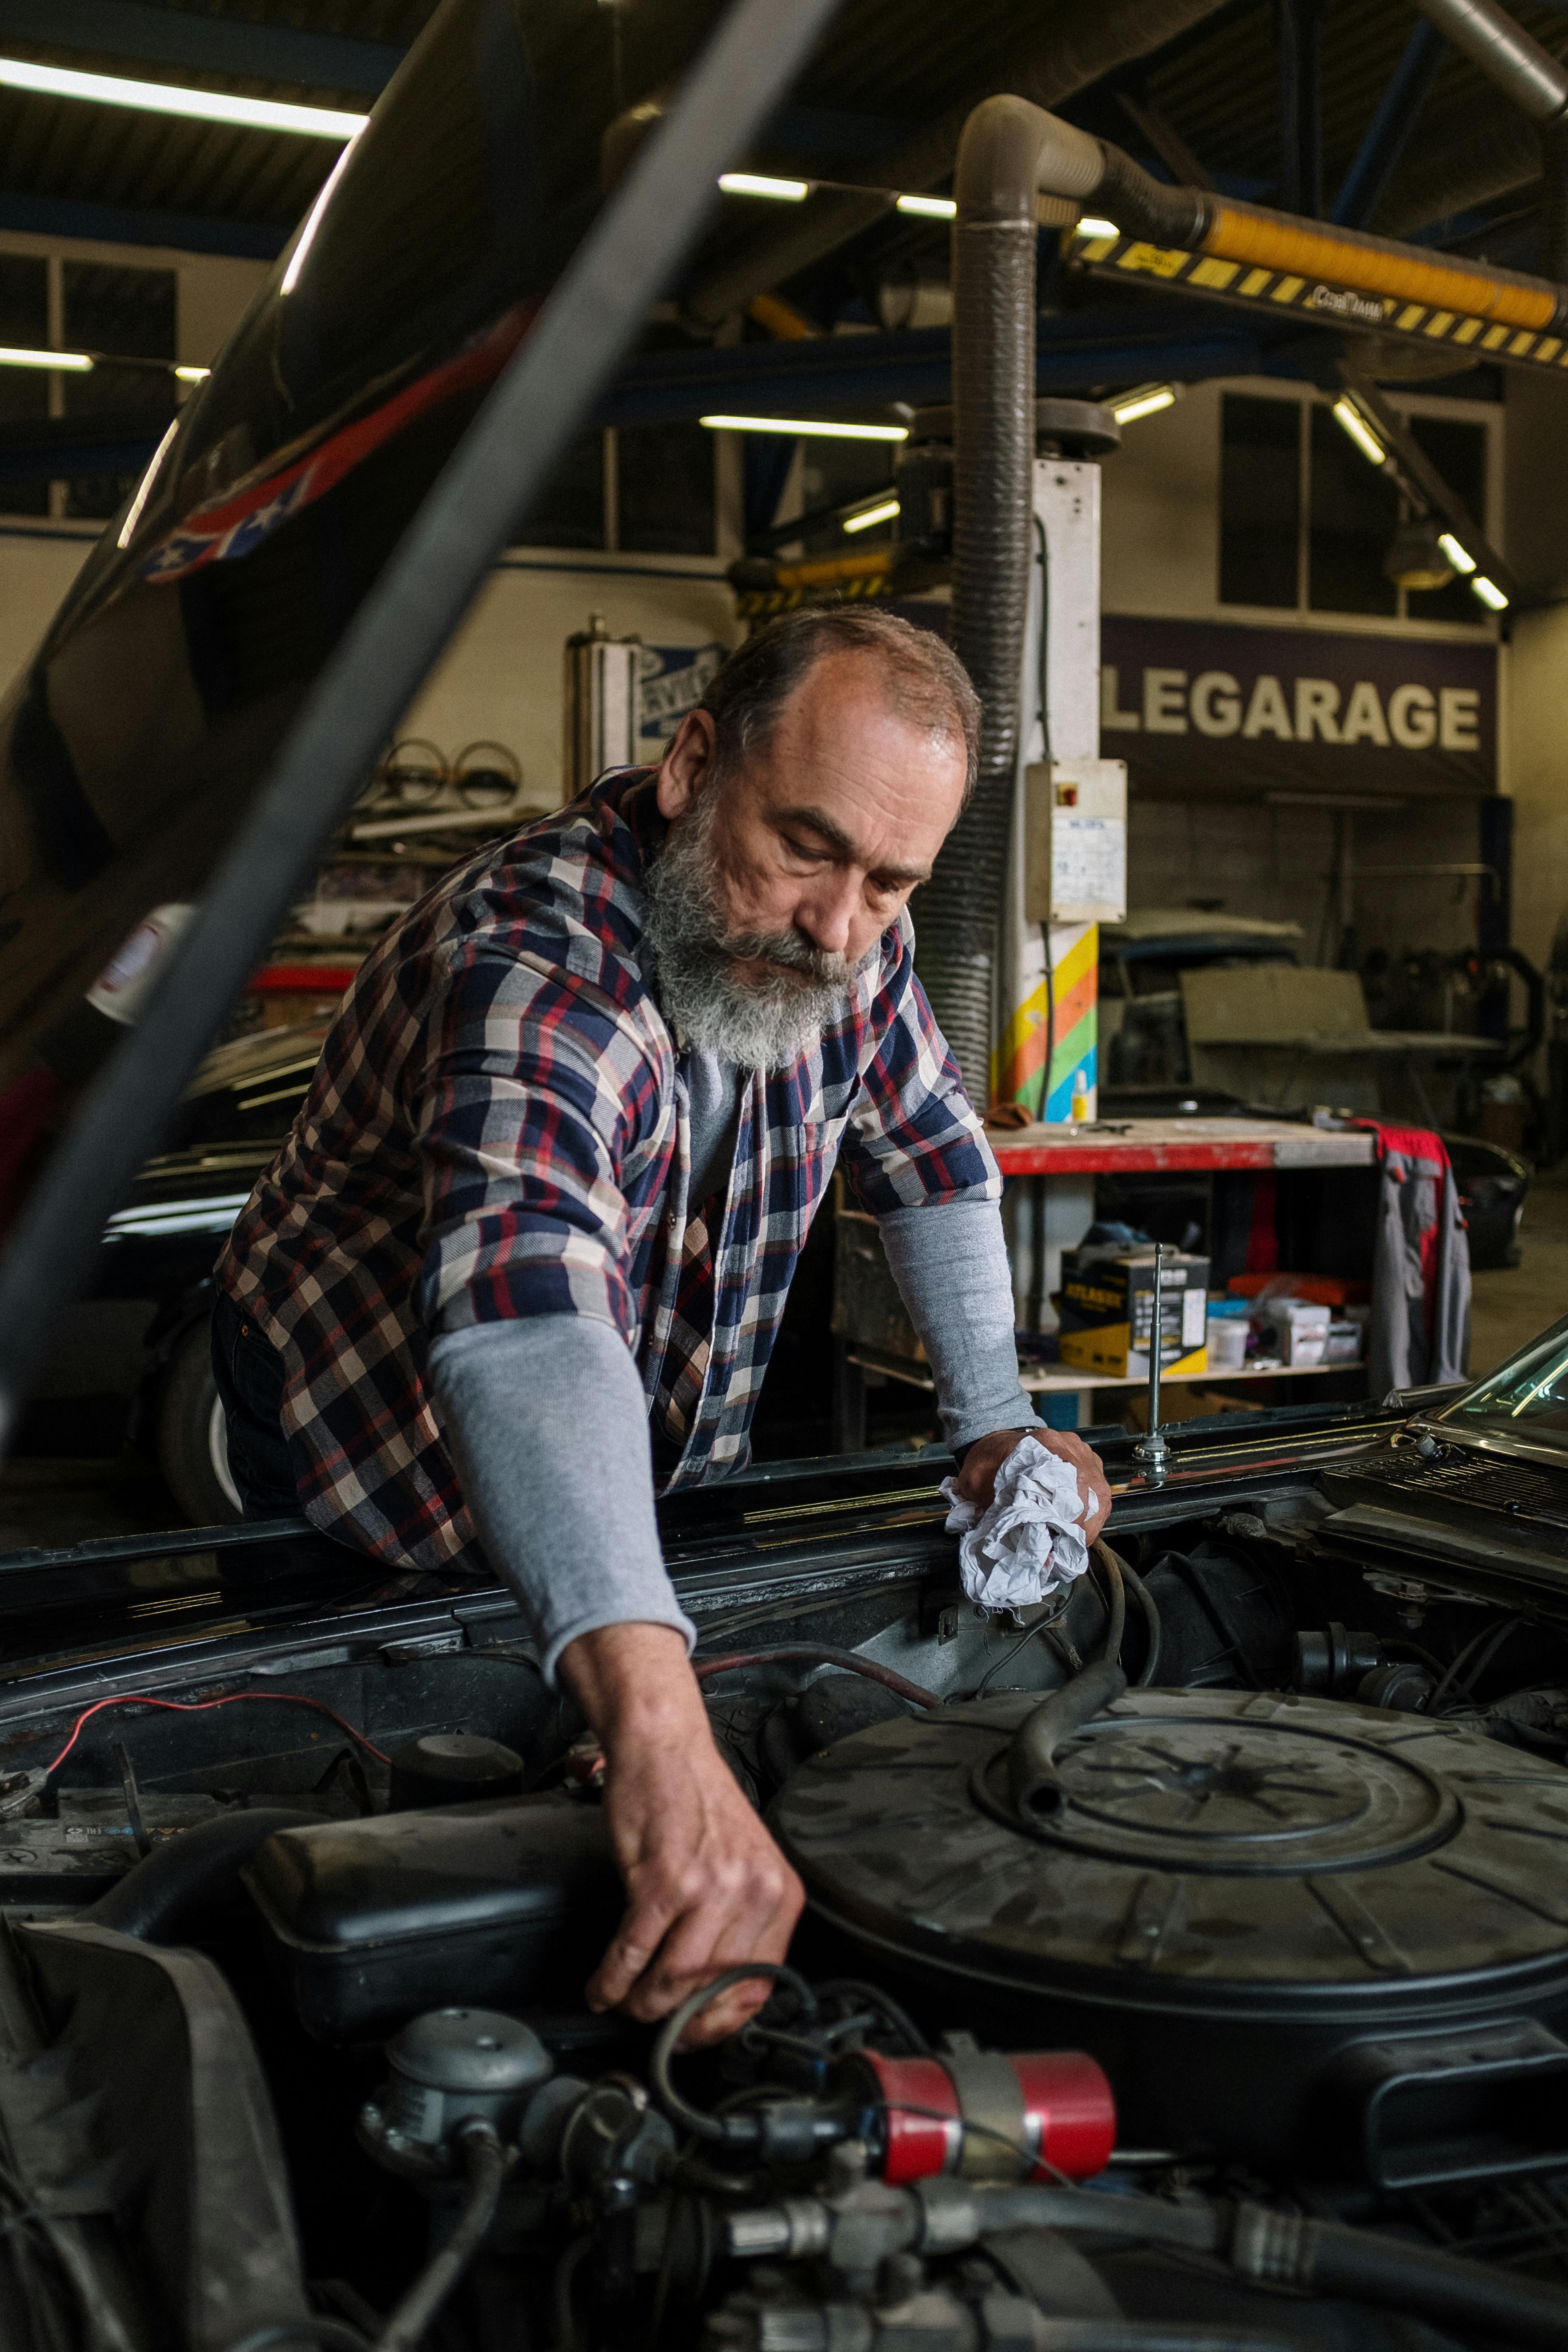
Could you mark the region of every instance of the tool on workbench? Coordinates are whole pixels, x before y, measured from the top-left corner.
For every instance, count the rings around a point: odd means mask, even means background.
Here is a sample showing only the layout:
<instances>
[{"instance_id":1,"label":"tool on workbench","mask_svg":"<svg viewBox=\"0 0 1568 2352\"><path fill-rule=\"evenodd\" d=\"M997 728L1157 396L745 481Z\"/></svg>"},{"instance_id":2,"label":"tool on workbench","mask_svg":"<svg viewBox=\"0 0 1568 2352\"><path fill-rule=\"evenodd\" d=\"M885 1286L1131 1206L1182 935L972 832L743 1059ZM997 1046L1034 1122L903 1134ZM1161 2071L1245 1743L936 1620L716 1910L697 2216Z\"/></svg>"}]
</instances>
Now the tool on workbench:
<instances>
[{"instance_id":1,"label":"tool on workbench","mask_svg":"<svg viewBox=\"0 0 1568 2352\"><path fill-rule=\"evenodd\" d=\"M1160 1427L1160 1390L1163 1325L1163 1244L1155 1243L1148 1379L1146 1396L1146 1433L1133 1447L1134 1459L1142 1465L1146 1484L1153 1487L1163 1484L1167 1472L1167 1444Z\"/></svg>"}]
</instances>

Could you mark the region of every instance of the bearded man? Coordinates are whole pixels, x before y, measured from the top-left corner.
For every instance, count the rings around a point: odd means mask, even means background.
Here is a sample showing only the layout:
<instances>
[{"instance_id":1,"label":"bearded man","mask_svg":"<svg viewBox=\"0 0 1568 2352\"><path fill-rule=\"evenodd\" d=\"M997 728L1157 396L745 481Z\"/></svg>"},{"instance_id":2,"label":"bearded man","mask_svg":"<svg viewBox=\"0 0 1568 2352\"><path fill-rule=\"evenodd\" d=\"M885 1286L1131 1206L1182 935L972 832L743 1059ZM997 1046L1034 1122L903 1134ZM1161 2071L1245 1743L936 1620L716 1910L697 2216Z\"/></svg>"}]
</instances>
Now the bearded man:
<instances>
[{"instance_id":1,"label":"bearded man","mask_svg":"<svg viewBox=\"0 0 1568 2352\"><path fill-rule=\"evenodd\" d=\"M903 1297L927 1350L963 1493L981 1504L1026 1427L1076 1465L1091 1539L1110 1507L1097 1458L1077 1439L1040 1430L1018 1381L997 1166L914 973L908 894L925 878L973 784L979 705L963 669L939 638L875 609L794 614L730 657L656 768L611 772L576 801L447 875L376 946L344 999L293 1132L243 1212L219 1265L214 1359L247 1517L302 1509L322 1532L397 1568L499 1573L520 1599L548 1683L564 1685L605 1745L606 1811L628 1905L588 1999L653 2020L727 1967L784 1958L803 1892L717 1750L688 1654L695 1636L662 1565L654 1498L744 1465L749 1428L795 1263L836 1161L879 1227ZM731 2033L767 1994L757 1979L716 2000L691 2038Z\"/></svg>"}]
</instances>

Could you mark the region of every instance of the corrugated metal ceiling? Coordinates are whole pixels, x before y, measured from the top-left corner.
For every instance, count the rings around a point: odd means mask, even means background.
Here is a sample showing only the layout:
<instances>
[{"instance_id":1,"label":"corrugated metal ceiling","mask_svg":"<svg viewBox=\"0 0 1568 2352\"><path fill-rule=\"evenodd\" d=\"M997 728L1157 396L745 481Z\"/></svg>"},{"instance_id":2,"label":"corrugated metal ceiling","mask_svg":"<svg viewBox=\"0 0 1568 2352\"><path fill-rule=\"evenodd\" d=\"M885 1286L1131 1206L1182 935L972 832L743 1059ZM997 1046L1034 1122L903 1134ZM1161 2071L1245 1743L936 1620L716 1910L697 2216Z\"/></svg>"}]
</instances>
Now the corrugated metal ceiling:
<instances>
[{"instance_id":1,"label":"corrugated metal ceiling","mask_svg":"<svg viewBox=\"0 0 1568 2352\"><path fill-rule=\"evenodd\" d=\"M1049 7L997 0L848 0L757 159L848 179L876 179L876 155L961 101L1008 85L1011 60L1048 36L1050 16L1080 15L1086 0L1052 0ZM307 208L336 153L331 142L203 124L0 91L0 197L61 199L269 226L282 236ZM674 78L719 13L718 0L530 0L525 15L545 93L546 178L555 199L585 195L595 184L599 134L619 107ZM1269 0L1236 0L1166 56L1127 69L1119 83L1155 105L1211 173L1269 200L1280 176L1276 16ZM1406 0L1330 0L1323 16L1323 177L1331 201L1417 18ZM433 0L163 0L167 16L405 47L433 14ZM0 48L91 68L338 105L364 106L363 90L180 69L121 50L13 38L0 1ZM1405 171L1423 167L1501 103L1467 63L1448 56L1412 138ZM894 253L903 267L942 268L943 238L889 222L859 245L858 269ZM1145 143L1116 100L1116 84L1102 84L1068 110L1149 161ZM700 267L766 232L760 208L728 205L713 223ZM1519 20L1556 52L1568 51L1568 12L1538 0L1521 0ZM144 5L127 13L142 23L155 12Z\"/></svg>"}]
</instances>

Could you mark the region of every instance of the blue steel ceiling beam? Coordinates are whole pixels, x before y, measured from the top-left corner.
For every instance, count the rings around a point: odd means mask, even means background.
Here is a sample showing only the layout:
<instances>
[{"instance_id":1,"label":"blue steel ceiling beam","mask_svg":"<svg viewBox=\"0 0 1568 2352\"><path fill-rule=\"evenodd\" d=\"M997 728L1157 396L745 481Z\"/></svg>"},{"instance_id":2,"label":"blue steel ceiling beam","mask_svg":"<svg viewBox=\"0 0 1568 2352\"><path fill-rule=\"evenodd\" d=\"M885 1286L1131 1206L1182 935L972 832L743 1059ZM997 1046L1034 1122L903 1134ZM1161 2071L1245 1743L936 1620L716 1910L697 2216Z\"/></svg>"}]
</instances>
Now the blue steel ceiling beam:
<instances>
[{"instance_id":1,"label":"blue steel ceiling beam","mask_svg":"<svg viewBox=\"0 0 1568 2352\"><path fill-rule=\"evenodd\" d=\"M1322 0L1276 0L1280 157L1279 208L1316 219L1322 215L1321 91Z\"/></svg>"},{"instance_id":2,"label":"blue steel ceiling beam","mask_svg":"<svg viewBox=\"0 0 1568 2352\"><path fill-rule=\"evenodd\" d=\"M790 104L772 116L760 135L759 145L768 149L782 149L808 156L819 155L871 162L910 134L919 127L906 118L878 115L815 105Z\"/></svg>"},{"instance_id":3,"label":"blue steel ceiling beam","mask_svg":"<svg viewBox=\"0 0 1568 2352\"><path fill-rule=\"evenodd\" d=\"M281 252L293 230L269 224L99 203L58 196L0 193L0 230L271 261Z\"/></svg>"},{"instance_id":4,"label":"blue steel ceiling beam","mask_svg":"<svg viewBox=\"0 0 1568 2352\"><path fill-rule=\"evenodd\" d=\"M951 339L945 329L647 354L626 366L600 405L595 422L616 425L693 420L712 412L830 415L900 402L942 404L952 398ZM1140 327L1128 319L1040 320L1036 379L1042 394L1160 379L1193 383L1218 376L1296 371L1249 331L1219 325L1192 304L1160 326ZM151 428L143 440L89 415L0 427L0 478L42 478L90 470L135 471L149 459L159 433Z\"/></svg>"},{"instance_id":5,"label":"blue steel ceiling beam","mask_svg":"<svg viewBox=\"0 0 1568 2352\"><path fill-rule=\"evenodd\" d=\"M831 416L904 401L911 405L943 404L952 399L951 339L947 330L937 329L647 354L625 370L601 407L600 422L621 425L690 419L710 413ZM1256 332L1218 323L1193 304L1179 316L1143 325L1127 317L1041 319L1037 351L1037 383L1042 393L1079 390L1095 384L1129 384L1155 378L1189 382L1261 371L1266 355Z\"/></svg>"},{"instance_id":6,"label":"blue steel ceiling beam","mask_svg":"<svg viewBox=\"0 0 1568 2352\"><path fill-rule=\"evenodd\" d=\"M1336 196L1331 217L1337 225L1355 228L1368 227L1396 169L1444 58L1445 43L1434 26L1423 17L1415 26Z\"/></svg>"},{"instance_id":7,"label":"blue steel ceiling beam","mask_svg":"<svg viewBox=\"0 0 1568 2352\"><path fill-rule=\"evenodd\" d=\"M195 71L203 74L374 96L385 86L405 52L399 47L231 17L218 17L141 4L142 0L0 0L0 51L8 42L100 54L147 66Z\"/></svg>"}]
</instances>

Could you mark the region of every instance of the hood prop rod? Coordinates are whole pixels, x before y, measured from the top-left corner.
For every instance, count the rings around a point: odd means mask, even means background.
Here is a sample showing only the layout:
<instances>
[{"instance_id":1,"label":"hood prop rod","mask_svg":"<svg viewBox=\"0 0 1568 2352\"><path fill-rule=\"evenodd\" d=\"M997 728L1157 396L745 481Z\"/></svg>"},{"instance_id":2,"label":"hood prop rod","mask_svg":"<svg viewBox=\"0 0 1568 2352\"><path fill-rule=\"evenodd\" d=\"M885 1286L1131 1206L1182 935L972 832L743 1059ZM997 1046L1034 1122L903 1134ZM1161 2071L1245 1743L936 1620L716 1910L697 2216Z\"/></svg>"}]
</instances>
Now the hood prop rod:
<instances>
[{"instance_id":1,"label":"hood prop rod","mask_svg":"<svg viewBox=\"0 0 1568 2352\"><path fill-rule=\"evenodd\" d=\"M1149 1352L1149 1368L1146 1395L1146 1433L1133 1447L1133 1457L1142 1466L1145 1484L1152 1488L1163 1485L1168 1474L1168 1446L1160 1426L1160 1392L1163 1331L1163 1244L1156 1243L1155 1249Z\"/></svg>"}]
</instances>

